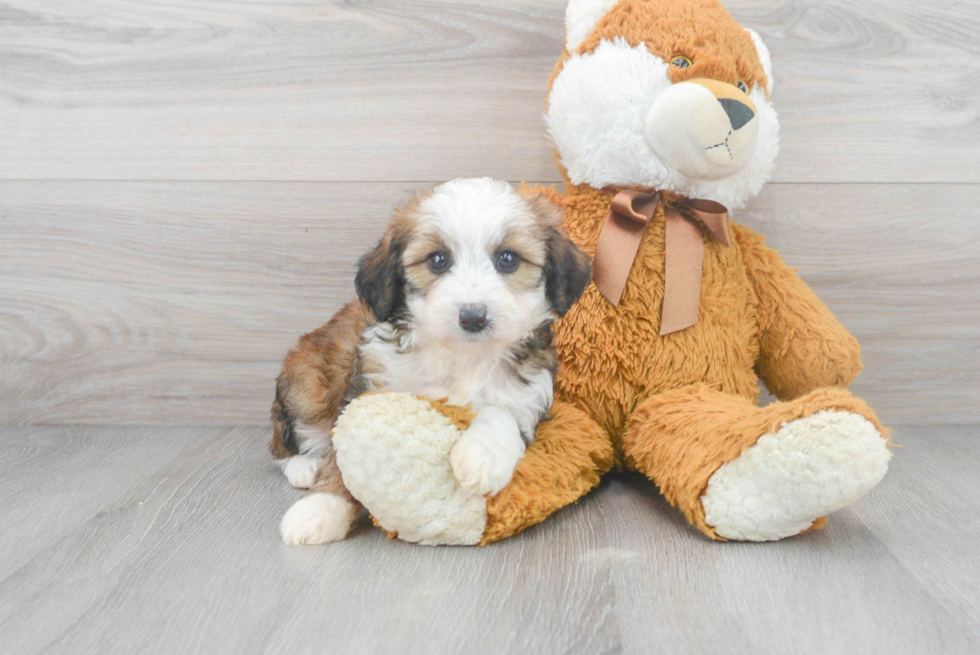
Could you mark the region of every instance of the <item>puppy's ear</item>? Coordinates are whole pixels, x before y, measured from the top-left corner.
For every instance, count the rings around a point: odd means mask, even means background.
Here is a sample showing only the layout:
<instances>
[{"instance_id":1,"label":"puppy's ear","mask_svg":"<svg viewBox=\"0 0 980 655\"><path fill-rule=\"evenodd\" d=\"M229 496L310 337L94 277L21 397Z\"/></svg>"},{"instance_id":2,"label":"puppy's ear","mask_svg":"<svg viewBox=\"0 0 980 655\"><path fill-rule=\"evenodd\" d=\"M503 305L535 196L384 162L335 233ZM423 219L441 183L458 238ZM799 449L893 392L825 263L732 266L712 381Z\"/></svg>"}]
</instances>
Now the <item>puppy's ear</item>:
<instances>
[{"instance_id":1,"label":"puppy's ear","mask_svg":"<svg viewBox=\"0 0 980 655\"><path fill-rule=\"evenodd\" d=\"M396 230L392 229L384 236L376 247L360 258L355 279L355 286L358 296L372 311L379 322L386 322L405 306L404 285L404 272L401 260L404 242L398 235Z\"/></svg>"},{"instance_id":2,"label":"puppy's ear","mask_svg":"<svg viewBox=\"0 0 980 655\"><path fill-rule=\"evenodd\" d=\"M563 317L570 307L578 300L591 280L591 269L589 256L579 249L561 229L561 209L542 193L525 188L522 193L538 220L538 224L544 228L547 254L543 272L546 286L546 296L555 312Z\"/></svg>"},{"instance_id":3,"label":"puppy's ear","mask_svg":"<svg viewBox=\"0 0 980 655\"><path fill-rule=\"evenodd\" d=\"M564 316L571 306L579 299L591 280L591 267L588 255L579 249L560 228L551 227L547 242L547 257L544 270L547 297L554 311L560 316Z\"/></svg>"}]
</instances>

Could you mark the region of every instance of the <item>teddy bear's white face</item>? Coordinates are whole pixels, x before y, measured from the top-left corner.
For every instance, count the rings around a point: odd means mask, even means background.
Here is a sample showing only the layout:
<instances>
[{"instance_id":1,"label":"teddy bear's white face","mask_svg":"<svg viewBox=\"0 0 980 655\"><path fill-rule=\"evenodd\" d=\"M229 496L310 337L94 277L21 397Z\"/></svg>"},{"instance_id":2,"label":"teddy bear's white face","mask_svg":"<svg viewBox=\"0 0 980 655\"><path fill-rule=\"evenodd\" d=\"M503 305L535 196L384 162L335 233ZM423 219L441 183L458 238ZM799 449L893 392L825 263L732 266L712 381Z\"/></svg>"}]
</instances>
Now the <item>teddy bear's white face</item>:
<instances>
[{"instance_id":1,"label":"teddy bear's white face","mask_svg":"<svg viewBox=\"0 0 980 655\"><path fill-rule=\"evenodd\" d=\"M711 199L732 209L742 207L767 181L778 151L778 121L768 97L772 79L768 53L757 34L750 32L766 74L766 86L735 84L704 78L671 81L671 66L684 67L692 63L683 56L666 61L641 44L633 47L623 38L602 39L591 52L578 52L580 44L589 36L598 20L617 3L613 0L571 0L566 16L567 50L572 53L551 86L546 117L548 130L571 182L599 188L607 186L638 187L671 191L693 198Z\"/></svg>"}]
</instances>

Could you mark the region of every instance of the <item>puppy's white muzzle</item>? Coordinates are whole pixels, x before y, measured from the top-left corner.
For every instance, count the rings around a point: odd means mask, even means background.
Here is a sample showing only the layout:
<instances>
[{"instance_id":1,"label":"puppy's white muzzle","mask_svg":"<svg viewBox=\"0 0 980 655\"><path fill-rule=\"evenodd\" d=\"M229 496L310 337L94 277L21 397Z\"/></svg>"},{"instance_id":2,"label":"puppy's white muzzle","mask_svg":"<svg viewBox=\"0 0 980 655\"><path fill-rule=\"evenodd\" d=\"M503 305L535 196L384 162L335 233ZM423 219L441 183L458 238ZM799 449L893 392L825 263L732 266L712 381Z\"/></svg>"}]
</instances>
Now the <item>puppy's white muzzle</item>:
<instances>
[{"instance_id":1,"label":"puppy's white muzzle","mask_svg":"<svg viewBox=\"0 0 980 655\"><path fill-rule=\"evenodd\" d=\"M716 80L698 79L677 83L659 94L651 106L644 120L643 136L656 155L692 179L715 180L732 176L744 167L755 150L758 134L759 121L755 106L745 93L733 86Z\"/></svg>"}]
</instances>

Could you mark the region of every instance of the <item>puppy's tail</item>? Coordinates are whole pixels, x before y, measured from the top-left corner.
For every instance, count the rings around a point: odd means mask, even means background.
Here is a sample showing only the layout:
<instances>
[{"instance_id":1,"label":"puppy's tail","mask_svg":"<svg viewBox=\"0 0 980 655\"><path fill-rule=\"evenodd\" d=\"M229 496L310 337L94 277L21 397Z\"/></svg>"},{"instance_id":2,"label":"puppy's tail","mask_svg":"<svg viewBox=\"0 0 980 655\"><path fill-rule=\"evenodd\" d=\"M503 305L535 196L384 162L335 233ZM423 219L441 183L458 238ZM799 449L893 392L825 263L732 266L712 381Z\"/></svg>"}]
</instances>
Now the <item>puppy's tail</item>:
<instances>
[{"instance_id":1,"label":"puppy's tail","mask_svg":"<svg viewBox=\"0 0 980 655\"><path fill-rule=\"evenodd\" d=\"M270 445L270 450L275 459L282 459L299 454L299 445L295 429L295 420L288 410L285 398L285 388L287 384L282 375L277 378L275 399L271 411L271 417L273 428L273 435Z\"/></svg>"}]
</instances>

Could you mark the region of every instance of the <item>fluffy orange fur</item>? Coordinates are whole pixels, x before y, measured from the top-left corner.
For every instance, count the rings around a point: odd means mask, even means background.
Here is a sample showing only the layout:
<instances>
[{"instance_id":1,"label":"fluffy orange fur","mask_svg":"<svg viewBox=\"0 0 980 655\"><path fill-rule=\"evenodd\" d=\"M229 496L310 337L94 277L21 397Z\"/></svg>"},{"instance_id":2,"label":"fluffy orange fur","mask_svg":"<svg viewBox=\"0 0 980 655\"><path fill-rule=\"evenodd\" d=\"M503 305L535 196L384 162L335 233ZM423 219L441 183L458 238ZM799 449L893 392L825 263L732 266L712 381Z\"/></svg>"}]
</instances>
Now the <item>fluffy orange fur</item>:
<instances>
[{"instance_id":1,"label":"fluffy orange fur","mask_svg":"<svg viewBox=\"0 0 980 655\"><path fill-rule=\"evenodd\" d=\"M760 236L734 223L735 246L728 248L706 239L699 319L694 327L665 336L659 336L659 311L663 294L664 223L660 214L646 228L622 301L615 308L591 285L580 300L554 328L560 365L555 398L581 409L583 413L569 413L562 426L560 457L554 457L553 432L543 429L530 446L511 485L488 503L488 542L516 533L591 490L611 465L638 470L656 482L669 501L680 508L693 525L712 538L718 538L704 520L700 499L713 472L785 421L804 417L828 408L859 413L882 429L872 409L843 389L860 371L860 350L854 338ZM576 243L591 255L616 190L598 190L585 186L571 187L561 196L553 190L545 191L565 208L564 227ZM761 408L754 403L759 390L757 370L771 391L785 401ZM609 445L598 449L597 434Z\"/></svg>"},{"instance_id":2,"label":"fluffy orange fur","mask_svg":"<svg viewBox=\"0 0 980 655\"><path fill-rule=\"evenodd\" d=\"M601 476L613 467L614 450L605 434L587 414L571 405L556 402L551 409L552 418L539 425L535 439L517 465L512 481L496 497L487 497L487 526L481 545L503 539L539 522L557 510L579 499L598 484Z\"/></svg>"},{"instance_id":3,"label":"fluffy orange fur","mask_svg":"<svg viewBox=\"0 0 980 655\"><path fill-rule=\"evenodd\" d=\"M705 77L734 85L740 79L750 87L753 82L765 87L765 73L751 38L722 5L714 0L620 0L597 23L591 35L582 43L577 52L592 52L602 40L623 39L633 48L643 43L651 53L668 62L676 56L683 56L691 60L692 65L685 69L674 68L670 73L674 83L687 79Z\"/></svg>"},{"instance_id":4,"label":"fluffy orange fur","mask_svg":"<svg viewBox=\"0 0 980 655\"><path fill-rule=\"evenodd\" d=\"M614 308L592 285L554 329L560 366L556 384L556 419L542 427L519 465L512 483L497 497L489 499L486 543L511 535L542 519L595 487L601 475L614 466L638 470L648 476L695 527L711 538L719 538L705 521L700 499L712 474L783 423L828 409L859 413L885 433L872 409L844 389L861 370L859 344L797 275L752 230L732 223L734 246L726 248L712 240L705 240L699 320L693 327L660 337L659 333L664 284L664 224L662 207L646 228L620 304ZM642 42L665 61L682 54L696 62L691 68L671 72L679 78L708 77L734 84L738 80L765 86L765 74L748 33L714 0L620 0L578 49L590 53L602 39L622 38L634 46ZM616 190L571 185L566 178L566 191L542 190L564 209L563 224L571 239L592 256ZM761 409L756 405L760 378L781 401ZM565 52L555 71L556 76L569 56ZM820 518L810 529L819 529L826 521Z\"/></svg>"}]
</instances>

